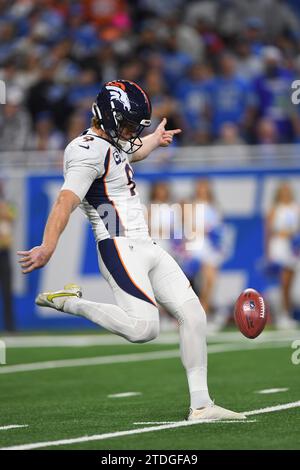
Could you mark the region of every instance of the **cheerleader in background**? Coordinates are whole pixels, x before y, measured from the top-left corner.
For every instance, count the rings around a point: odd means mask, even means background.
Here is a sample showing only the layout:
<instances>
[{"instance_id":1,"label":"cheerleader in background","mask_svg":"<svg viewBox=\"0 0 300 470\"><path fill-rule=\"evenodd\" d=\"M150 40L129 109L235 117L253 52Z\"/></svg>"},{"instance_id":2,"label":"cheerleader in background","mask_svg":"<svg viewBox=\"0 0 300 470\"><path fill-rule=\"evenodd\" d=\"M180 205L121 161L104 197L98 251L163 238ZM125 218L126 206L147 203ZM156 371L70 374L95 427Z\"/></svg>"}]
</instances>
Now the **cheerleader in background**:
<instances>
[{"instance_id":1,"label":"cheerleader in background","mask_svg":"<svg viewBox=\"0 0 300 470\"><path fill-rule=\"evenodd\" d=\"M224 229L221 213L217 206L212 190L210 182L206 180L200 180L196 183L195 192L195 196L192 202L193 209L192 214L194 224L195 240L191 242L186 242L187 252L194 261L198 261L199 265L197 276L200 282L199 297L204 310L209 314L212 310L212 299L215 286L220 267L225 258ZM196 213L202 213L203 217L199 216L195 217Z\"/></svg>"},{"instance_id":2,"label":"cheerleader in background","mask_svg":"<svg viewBox=\"0 0 300 470\"><path fill-rule=\"evenodd\" d=\"M161 247L171 254L172 249L173 225L174 215L171 204L170 197L170 191L169 184L164 181L157 181L152 185L149 198L148 219L149 228L151 236Z\"/></svg>"},{"instance_id":3,"label":"cheerleader in background","mask_svg":"<svg viewBox=\"0 0 300 470\"><path fill-rule=\"evenodd\" d=\"M300 215L299 206L295 200L291 187L287 182L282 182L279 186L276 191L272 208L267 216L266 225L266 246L268 261L273 265L280 267L280 284L282 308L281 314L276 321L279 328L294 328L298 323L292 319L292 313L291 290L298 258L295 253L294 242L299 237L300 221Z\"/></svg>"},{"instance_id":4,"label":"cheerleader in background","mask_svg":"<svg viewBox=\"0 0 300 470\"><path fill-rule=\"evenodd\" d=\"M156 181L151 188L149 199L148 216L148 224L151 236L161 247L171 254L172 254L172 243L174 224L174 212L172 209L170 198L170 188L168 183L164 181ZM160 316L160 331L172 331L177 329L177 323L171 315L169 315L167 311L160 306L159 308Z\"/></svg>"}]
</instances>

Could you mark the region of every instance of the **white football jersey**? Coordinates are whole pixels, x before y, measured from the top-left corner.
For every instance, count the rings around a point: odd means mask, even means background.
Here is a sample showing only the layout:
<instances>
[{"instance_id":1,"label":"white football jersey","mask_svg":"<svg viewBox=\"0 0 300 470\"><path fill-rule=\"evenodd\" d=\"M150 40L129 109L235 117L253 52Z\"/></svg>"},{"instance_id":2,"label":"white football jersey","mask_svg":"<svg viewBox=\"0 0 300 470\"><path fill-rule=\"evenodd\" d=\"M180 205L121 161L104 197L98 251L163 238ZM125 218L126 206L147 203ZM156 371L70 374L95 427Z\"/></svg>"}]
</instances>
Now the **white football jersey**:
<instances>
[{"instance_id":1,"label":"white football jersey","mask_svg":"<svg viewBox=\"0 0 300 470\"><path fill-rule=\"evenodd\" d=\"M80 207L88 218L92 226L96 241L116 236L123 236L131 238L150 238L143 210L133 177L133 171L127 154L119 150L107 140L94 134L90 128L80 136L71 141L65 149L64 158L64 175L65 181L61 189L64 190L68 189L75 193L81 200Z\"/></svg>"}]
</instances>

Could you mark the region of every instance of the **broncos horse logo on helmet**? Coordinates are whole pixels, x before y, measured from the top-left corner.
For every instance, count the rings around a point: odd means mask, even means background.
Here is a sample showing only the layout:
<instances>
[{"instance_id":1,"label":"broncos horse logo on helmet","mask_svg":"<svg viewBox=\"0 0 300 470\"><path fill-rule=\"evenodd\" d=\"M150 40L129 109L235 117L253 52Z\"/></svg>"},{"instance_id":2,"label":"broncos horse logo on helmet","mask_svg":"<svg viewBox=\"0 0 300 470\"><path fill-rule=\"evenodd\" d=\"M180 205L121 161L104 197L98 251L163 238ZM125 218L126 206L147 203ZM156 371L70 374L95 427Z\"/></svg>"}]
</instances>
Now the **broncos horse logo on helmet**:
<instances>
[{"instance_id":1,"label":"broncos horse logo on helmet","mask_svg":"<svg viewBox=\"0 0 300 470\"><path fill-rule=\"evenodd\" d=\"M121 102L126 110L130 111L131 107L129 99L127 93L120 88L116 86L107 86L107 88L110 92L111 96L111 100L114 101L116 100Z\"/></svg>"},{"instance_id":2,"label":"broncos horse logo on helmet","mask_svg":"<svg viewBox=\"0 0 300 470\"><path fill-rule=\"evenodd\" d=\"M145 127L151 126L151 103L147 94L140 86L133 82L125 80L119 80L105 83L100 91L92 108L93 114L99 121L101 128L108 136L116 147L129 154L134 153L142 146L142 142L139 136ZM127 127L132 130L130 138L125 139L121 132Z\"/></svg>"}]
</instances>

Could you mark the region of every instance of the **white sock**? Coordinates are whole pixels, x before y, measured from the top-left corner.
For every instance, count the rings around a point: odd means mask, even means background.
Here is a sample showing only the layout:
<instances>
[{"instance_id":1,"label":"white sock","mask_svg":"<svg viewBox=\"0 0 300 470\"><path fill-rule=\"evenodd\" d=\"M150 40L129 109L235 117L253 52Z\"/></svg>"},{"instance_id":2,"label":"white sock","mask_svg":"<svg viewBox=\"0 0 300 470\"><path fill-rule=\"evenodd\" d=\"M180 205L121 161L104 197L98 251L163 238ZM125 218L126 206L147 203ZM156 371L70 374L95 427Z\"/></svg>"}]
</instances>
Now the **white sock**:
<instances>
[{"instance_id":1,"label":"white sock","mask_svg":"<svg viewBox=\"0 0 300 470\"><path fill-rule=\"evenodd\" d=\"M190 407L194 409L199 408L205 407L212 403L208 392L207 381L207 367L203 368L199 367L194 369L187 370L187 376L189 385L190 395Z\"/></svg>"},{"instance_id":2,"label":"white sock","mask_svg":"<svg viewBox=\"0 0 300 470\"><path fill-rule=\"evenodd\" d=\"M179 321L180 343L181 356L182 362L186 370L190 395L190 406L193 408L201 408L207 406L212 403L208 390L207 383L207 357L206 334L206 315L198 299L194 299L186 302L181 308L179 313L180 315Z\"/></svg>"},{"instance_id":3,"label":"white sock","mask_svg":"<svg viewBox=\"0 0 300 470\"><path fill-rule=\"evenodd\" d=\"M151 336L155 336L155 332L158 332L158 321L152 321L131 317L127 312L117 305L111 304L98 303L75 297L71 297L66 299L63 310L67 313L70 313L84 317L93 322L103 327L111 332L121 336L132 342L144 342L153 339Z\"/></svg>"}]
</instances>

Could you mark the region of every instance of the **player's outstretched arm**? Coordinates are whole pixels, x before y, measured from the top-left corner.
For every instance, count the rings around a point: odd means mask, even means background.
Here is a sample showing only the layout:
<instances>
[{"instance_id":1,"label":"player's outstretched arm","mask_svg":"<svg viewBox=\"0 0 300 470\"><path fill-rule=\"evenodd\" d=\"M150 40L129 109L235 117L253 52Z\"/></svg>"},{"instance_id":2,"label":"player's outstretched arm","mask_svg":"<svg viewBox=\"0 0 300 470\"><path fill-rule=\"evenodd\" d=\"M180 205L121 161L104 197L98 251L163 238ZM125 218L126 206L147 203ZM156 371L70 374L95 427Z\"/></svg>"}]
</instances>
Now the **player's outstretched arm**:
<instances>
[{"instance_id":1,"label":"player's outstretched arm","mask_svg":"<svg viewBox=\"0 0 300 470\"><path fill-rule=\"evenodd\" d=\"M18 251L17 253L20 257L19 262L24 274L29 273L47 264L55 250L57 244L60 236L67 224L72 211L79 205L80 201L79 197L69 190L62 190L59 195L49 215L44 232L44 235L42 244L27 251Z\"/></svg>"},{"instance_id":2,"label":"player's outstretched arm","mask_svg":"<svg viewBox=\"0 0 300 470\"><path fill-rule=\"evenodd\" d=\"M167 119L164 117L153 133L141 139L143 143L142 147L134 153L131 161L133 162L142 160L146 158L150 153L158 147L166 147L171 144L174 135L181 133L181 129L166 130L165 127L167 123Z\"/></svg>"}]
</instances>

